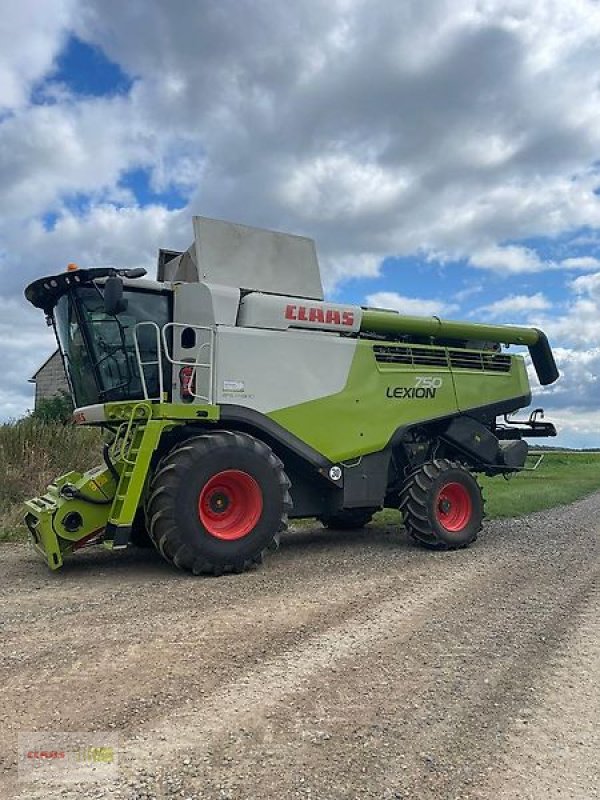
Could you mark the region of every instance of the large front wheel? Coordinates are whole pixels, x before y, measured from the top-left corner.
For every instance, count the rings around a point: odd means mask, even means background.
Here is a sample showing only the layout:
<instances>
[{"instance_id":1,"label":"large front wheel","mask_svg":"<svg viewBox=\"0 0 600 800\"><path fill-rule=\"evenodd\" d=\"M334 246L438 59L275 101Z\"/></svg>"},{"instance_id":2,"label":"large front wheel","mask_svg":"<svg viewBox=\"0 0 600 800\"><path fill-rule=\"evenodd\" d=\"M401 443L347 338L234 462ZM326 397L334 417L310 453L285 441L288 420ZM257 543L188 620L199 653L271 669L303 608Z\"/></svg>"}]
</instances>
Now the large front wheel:
<instances>
[{"instance_id":1,"label":"large front wheel","mask_svg":"<svg viewBox=\"0 0 600 800\"><path fill-rule=\"evenodd\" d=\"M426 463L408 477L401 493L401 508L407 533L419 544L430 549L455 549L465 547L474 542L482 526L484 507L481 489L473 475L459 463L443 459L437 459Z\"/></svg>"},{"instance_id":2,"label":"large front wheel","mask_svg":"<svg viewBox=\"0 0 600 800\"><path fill-rule=\"evenodd\" d=\"M178 567L196 573L222 574L226 572L241 572L261 562L266 549L277 549L280 532L286 528L288 512L291 508L290 485L281 461L266 444L248 434L220 431L190 438L174 448L162 459L152 480L147 508L150 535L155 545L164 558Z\"/></svg>"}]
</instances>

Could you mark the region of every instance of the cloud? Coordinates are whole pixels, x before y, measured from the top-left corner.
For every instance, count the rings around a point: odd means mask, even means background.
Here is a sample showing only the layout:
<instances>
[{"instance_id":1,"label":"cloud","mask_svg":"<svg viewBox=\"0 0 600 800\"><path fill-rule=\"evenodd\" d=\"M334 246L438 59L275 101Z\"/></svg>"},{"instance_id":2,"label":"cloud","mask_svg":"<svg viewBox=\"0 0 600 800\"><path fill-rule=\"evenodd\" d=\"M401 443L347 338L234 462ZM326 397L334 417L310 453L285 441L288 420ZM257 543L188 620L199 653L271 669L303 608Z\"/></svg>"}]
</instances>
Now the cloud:
<instances>
[{"instance_id":1,"label":"cloud","mask_svg":"<svg viewBox=\"0 0 600 800\"><path fill-rule=\"evenodd\" d=\"M589 448L598 447L598 432L600 429L600 410L597 409L582 413L581 408L565 406L560 411L553 413L553 419L563 437L568 436L575 446L583 448Z\"/></svg>"},{"instance_id":2,"label":"cloud","mask_svg":"<svg viewBox=\"0 0 600 800\"><path fill-rule=\"evenodd\" d=\"M494 319L505 317L512 315L517 316L526 316L536 311L544 311L550 309L552 306L551 302L540 292L533 295L511 295L479 308L474 314L484 314Z\"/></svg>"},{"instance_id":3,"label":"cloud","mask_svg":"<svg viewBox=\"0 0 600 800\"><path fill-rule=\"evenodd\" d=\"M585 276L581 276L573 280L571 284L571 289L576 295L585 297L586 295L600 303L600 270L599 272Z\"/></svg>"},{"instance_id":4,"label":"cloud","mask_svg":"<svg viewBox=\"0 0 600 800\"><path fill-rule=\"evenodd\" d=\"M191 221L187 213L168 210L162 206L116 208L109 204L95 206L83 215L65 211L57 218L52 230L47 230L39 220L33 220L5 234L5 244L9 253L0 254L0 264L4 269L4 294L21 298L24 285L32 276L25 281L29 266L33 264L38 275L51 274L64 270L69 261L82 266L114 265L131 267L144 266L153 278L158 248L185 249L192 238ZM7 262L17 269L6 269Z\"/></svg>"},{"instance_id":5,"label":"cloud","mask_svg":"<svg viewBox=\"0 0 600 800\"><path fill-rule=\"evenodd\" d=\"M600 272L578 277L567 284L566 309L564 313L552 316L542 313L533 315L531 322L544 329L550 336L553 342L567 348L567 352L583 353L600 346ZM568 363L565 370L570 371L571 367Z\"/></svg>"},{"instance_id":6,"label":"cloud","mask_svg":"<svg viewBox=\"0 0 600 800\"><path fill-rule=\"evenodd\" d=\"M39 311L16 300L10 300L3 303L3 312L0 324L0 339L3 343L2 372L0 379L0 400L1 418L8 419L21 416L25 410L33 408L33 385L27 382L35 371L56 348L53 331L45 326Z\"/></svg>"},{"instance_id":7,"label":"cloud","mask_svg":"<svg viewBox=\"0 0 600 800\"><path fill-rule=\"evenodd\" d=\"M383 309L394 310L406 315L433 316L438 316L451 313L457 310L457 305L439 300L427 299L403 296L395 292L387 291L381 291L367 296L366 301L367 305L371 307Z\"/></svg>"},{"instance_id":8,"label":"cloud","mask_svg":"<svg viewBox=\"0 0 600 800\"><path fill-rule=\"evenodd\" d=\"M573 269L592 270L600 268L600 259L589 256L581 256L579 257L573 257L564 259L560 263L561 267L567 269Z\"/></svg>"},{"instance_id":9,"label":"cloud","mask_svg":"<svg viewBox=\"0 0 600 800\"><path fill-rule=\"evenodd\" d=\"M46 0L42 3L31 0L20 0L16 3L8 4L3 8L0 20L0 38L2 45L0 56L0 111L8 111L20 108L27 103L31 89L51 68L54 60L62 48L66 39L67 29L72 22L75 6L74 0Z\"/></svg>"},{"instance_id":10,"label":"cloud","mask_svg":"<svg viewBox=\"0 0 600 800\"><path fill-rule=\"evenodd\" d=\"M525 247L510 245L501 246L493 245L475 251L469 258L469 264L476 268L512 274L541 272L551 270L578 270L585 271L598 269L600 265L600 260L590 256L571 257L558 261L541 259L535 250Z\"/></svg>"},{"instance_id":11,"label":"cloud","mask_svg":"<svg viewBox=\"0 0 600 800\"><path fill-rule=\"evenodd\" d=\"M511 276L512 305L505 313L530 310L565 350L588 352L599 345L600 329L596 275L600 270L599 126L600 104L595 67L600 26L600 5L587 0L523 2L516 0L486 0L381 2L375 15L367 0L297 0L292 17L287 6L272 0L239 0L234 11L220 3L177 4L145 0L142 25L139 4L108 0L51 0L41 5L24 0L3 15L4 45L0 60L0 182L0 262L5 300L20 296L24 284L73 260L85 265L108 263L153 266L157 246L186 247L191 241L190 215L197 213L308 235L316 240L328 291L342 292L345 281L378 277L384 259L403 255L453 269L477 270L477 286L486 292L504 276ZM81 98L64 87L49 86L59 51L70 33L99 48L132 79L131 89L116 97ZM141 207L126 175L144 169L154 192L179 187L187 206L172 212L157 204ZM541 304L552 297L546 285L518 283L523 275L539 279L547 270L590 272L569 283L566 307L560 314ZM453 300L419 300L408 288L405 297L390 291L372 292L368 300L416 313L453 313ZM577 231L585 233L548 259L526 244L538 237L554 243ZM33 321L25 336L43 357ZM44 104L30 102L32 90L44 84ZM488 303L488 313L504 314L502 299ZM17 373L12 371L0 384L12 393ZM519 309L522 298L539 298Z\"/></svg>"},{"instance_id":12,"label":"cloud","mask_svg":"<svg viewBox=\"0 0 600 800\"><path fill-rule=\"evenodd\" d=\"M596 120L600 104L589 59L600 28L600 7L576 0L565 10L548 1L529 6L500 2L383 3L375 16L364 0L298 1L291 26L288 11L275 2L239 2L233 15L217 5L179 8L153 0L145 2L143 26L136 6L111 0L88 0L79 6L74 33L103 51L136 81L126 97L92 103L63 99L54 111L31 111L6 132L8 149L20 140L27 144L21 175L3 176L7 209L30 214L55 208L68 192L104 193L115 187L124 171L141 164L156 172L156 185L186 175L191 211L312 235L317 241L331 282L364 274L364 262L378 263L389 255L434 254L443 259L469 258L477 266L516 273L545 267L532 250L497 243L529 236L552 236L577 226L600 226L600 202L594 191L599 181L593 167L600 141Z\"/></svg>"},{"instance_id":13,"label":"cloud","mask_svg":"<svg viewBox=\"0 0 600 800\"><path fill-rule=\"evenodd\" d=\"M475 251L469 258L470 265L477 268L495 270L508 273L535 272L544 270L544 264L535 251L527 248L516 246L491 246Z\"/></svg>"},{"instance_id":14,"label":"cloud","mask_svg":"<svg viewBox=\"0 0 600 800\"><path fill-rule=\"evenodd\" d=\"M600 395L600 347L592 347L587 350L578 350L571 348L558 347L553 350L561 376L558 382L540 390L538 394L548 408L558 409L565 407L584 409L588 411L598 409L598 399Z\"/></svg>"}]
</instances>

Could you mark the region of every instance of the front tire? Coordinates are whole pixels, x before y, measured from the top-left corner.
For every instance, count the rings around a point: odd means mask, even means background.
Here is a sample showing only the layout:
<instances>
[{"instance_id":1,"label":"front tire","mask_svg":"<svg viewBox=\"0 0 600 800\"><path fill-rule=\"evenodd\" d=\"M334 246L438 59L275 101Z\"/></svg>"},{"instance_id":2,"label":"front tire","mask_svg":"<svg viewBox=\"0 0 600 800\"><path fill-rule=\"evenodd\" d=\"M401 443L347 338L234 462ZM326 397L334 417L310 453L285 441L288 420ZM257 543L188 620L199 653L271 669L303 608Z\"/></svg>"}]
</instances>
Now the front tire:
<instances>
[{"instance_id":1,"label":"front tire","mask_svg":"<svg viewBox=\"0 0 600 800\"><path fill-rule=\"evenodd\" d=\"M289 490L290 482L279 459L265 443L245 433L219 431L190 438L173 448L161 461L151 483L147 509L150 536L161 555L176 566L194 573L220 575L227 572L241 572L261 563L266 550L277 548L281 531L287 526L287 515L292 505Z\"/></svg>"},{"instance_id":2,"label":"front tire","mask_svg":"<svg viewBox=\"0 0 600 800\"><path fill-rule=\"evenodd\" d=\"M401 492L400 509L403 513L405 528L410 537L420 545L429 549L444 550L463 548L475 541L482 526L484 506L481 488L471 473L460 464L446 459L437 459L425 464L409 476Z\"/></svg>"}]
</instances>

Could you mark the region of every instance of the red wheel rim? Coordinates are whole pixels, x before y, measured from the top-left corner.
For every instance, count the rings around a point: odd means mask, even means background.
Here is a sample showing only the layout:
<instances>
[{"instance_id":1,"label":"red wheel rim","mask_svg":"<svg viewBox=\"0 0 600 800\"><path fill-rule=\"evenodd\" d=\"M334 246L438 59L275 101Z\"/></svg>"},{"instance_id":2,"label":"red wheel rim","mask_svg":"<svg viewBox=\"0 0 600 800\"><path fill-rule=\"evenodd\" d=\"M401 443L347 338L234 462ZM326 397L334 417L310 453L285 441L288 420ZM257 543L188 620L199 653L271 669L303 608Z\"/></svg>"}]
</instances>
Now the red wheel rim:
<instances>
[{"instance_id":1,"label":"red wheel rim","mask_svg":"<svg viewBox=\"0 0 600 800\"><path fill-rule=\"evenodd\" d=\"M247 535L257 524L263 509L262 491L253 477L243 471L235 470L226 470L216 474L210 478L201 491L198 502L198 512L200 521L209 534L222 540L237 540Z\"/></svg>"},{"instance_id":2,"label":"red wheel rim","mask_svg":"<svg viewBox=\"0 0 600 800\"><path fill-rule=\"evenodd\" d=\"M455 482L444 485L438 495L436 503L436 514L438 522L448 531L453 532L458 532L465 528L468 524L472 515L472 502L471 497L467 489L462 484Z\"/></svg>"}]
</instances>

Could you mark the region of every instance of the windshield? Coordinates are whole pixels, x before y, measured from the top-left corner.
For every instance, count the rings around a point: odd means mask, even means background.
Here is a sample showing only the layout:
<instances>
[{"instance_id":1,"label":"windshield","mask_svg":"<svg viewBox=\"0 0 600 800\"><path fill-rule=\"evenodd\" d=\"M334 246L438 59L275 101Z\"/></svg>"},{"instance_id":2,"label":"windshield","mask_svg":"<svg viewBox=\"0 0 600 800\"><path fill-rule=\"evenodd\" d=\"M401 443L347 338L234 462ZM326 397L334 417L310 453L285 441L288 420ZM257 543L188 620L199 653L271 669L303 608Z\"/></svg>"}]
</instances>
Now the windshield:
<instances>
[{"instance_id":1,"label":"windshield","mask_svg":"<svg viewBox=\"0 0 600 800\"><path fill-rule=\"evenodd\" d=\"M169 304L167 295L156 292L125 290L123 296L127 303L126 310L114 316L105 313L102 293L94 286L81 287L61 297L56 305L54 317L57 335L61 346L74 395L75 402L78 407L114 400L140 399L144 396L135 353L133 334L137 322L154 321L160 328L169 321ZM158 356L155 330L149 326L137 330L141 358L143 362L156 361ZM159 397L158 365L146 366L144 371L149 397Z\"/></svg>"}]
</instances>

